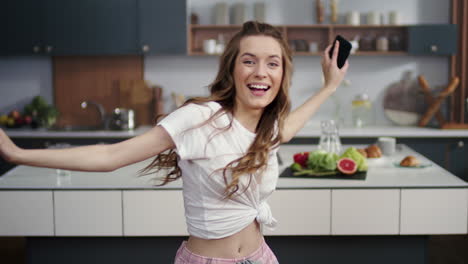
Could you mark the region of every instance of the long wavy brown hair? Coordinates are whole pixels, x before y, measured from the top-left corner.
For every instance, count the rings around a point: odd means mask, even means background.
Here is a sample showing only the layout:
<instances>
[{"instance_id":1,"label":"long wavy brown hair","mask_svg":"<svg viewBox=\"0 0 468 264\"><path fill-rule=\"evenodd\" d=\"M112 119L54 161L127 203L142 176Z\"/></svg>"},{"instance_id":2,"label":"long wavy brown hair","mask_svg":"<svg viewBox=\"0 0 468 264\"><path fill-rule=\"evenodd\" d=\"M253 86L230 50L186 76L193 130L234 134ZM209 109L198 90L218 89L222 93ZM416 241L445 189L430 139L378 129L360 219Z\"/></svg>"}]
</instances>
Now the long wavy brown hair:
<instances>
[{"instance_id":1,"label":"long wavy brown hair","mask_svg":"<svg viewBox=\"0 0 468 264\"><path fill-rule=\"evenodd\" d=\"M239 183L240 177L252 177L257 172L266 168L269 151L280 143L284 121L290 110L289 90L293 70L292 63L292 55L287 43L283 37L281 31L268 24L250 21L243 24L242 29L232 37L220 58L218 72L215 81L209 85L210 93L209 97L198 97L187 100L181 107L191 103L202 104L212 101L218 102L222 107L202 125L207 123L226 113L232 117L235 105L236 90L233 73L237 57L239 53L241 39L250 36L268 36L277 40L280 45L282 52L283 75L280 89L274 100L265 108L256 128L256 136L245 155L229 163L226 167L222 168L224 180L226 184L225 193L227 199L233 196L239 189ZM160 186L176 180L181 177L181 171L177 164L179 159L176 150L172 149L164 153L159 154L148 166L141 170L140 174L145 175L164 169L169 170ZM231 181L227 180L228 171L231 171ZM231 123L224 129L228 129L232 124L232 118Z\"/></svg>"}]
</instances>

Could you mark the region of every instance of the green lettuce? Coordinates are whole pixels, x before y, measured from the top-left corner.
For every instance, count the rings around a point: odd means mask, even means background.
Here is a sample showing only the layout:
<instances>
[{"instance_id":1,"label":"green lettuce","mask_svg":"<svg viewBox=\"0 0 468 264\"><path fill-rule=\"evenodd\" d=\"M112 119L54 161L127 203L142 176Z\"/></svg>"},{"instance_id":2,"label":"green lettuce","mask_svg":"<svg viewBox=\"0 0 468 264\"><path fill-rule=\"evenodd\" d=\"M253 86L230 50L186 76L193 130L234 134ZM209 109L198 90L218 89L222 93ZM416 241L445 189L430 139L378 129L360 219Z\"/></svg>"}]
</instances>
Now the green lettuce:
<instances>
[{"instance_id":1,"label":"green lettuce","mask_svg":"<svg viewBox=\"0 0 468 264\"><path fill-rule=\"evenodd\" d=\"M349 158L355 161L356 162L358 167L358 171L367 171L368 167L367 160L361 153L359 153L355 147L348 147L344 152L339 158Z\"/></svg>"},{"instance_id":2,"label":"green lettuce","mask_svg":"<svg viewBox=\"0 0 468 264\"><path fill-rule=\"evenodd\" d=\"M336 163L338 159L338 155L334 153L330 153L322 150L317 150L309 153L309 157L307 163L307 167L315 171L332 171L336 169Z\"/></svg>"}]
</instances>

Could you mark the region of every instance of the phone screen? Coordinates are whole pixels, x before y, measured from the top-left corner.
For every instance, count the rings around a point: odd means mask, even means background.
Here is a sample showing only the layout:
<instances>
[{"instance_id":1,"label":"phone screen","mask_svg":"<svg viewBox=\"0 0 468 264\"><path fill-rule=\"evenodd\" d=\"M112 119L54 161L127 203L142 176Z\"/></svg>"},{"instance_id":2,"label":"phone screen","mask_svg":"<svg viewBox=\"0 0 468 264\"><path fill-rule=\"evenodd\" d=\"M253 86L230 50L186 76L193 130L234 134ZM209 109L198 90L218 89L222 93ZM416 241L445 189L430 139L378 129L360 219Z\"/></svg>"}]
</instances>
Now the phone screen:
<instances>
[{"instance_id":1,"label":"phone screen","mask_svg":"<svg viewBox=\"0 0 468 264\"><path fill-rule=\"evenodd\" d=\"M332 47L329 52L329 55L331 59L335 46L336 40L338 40L340 44L338 53L337 66L340 68L342 68L346 61L350 53L350 51L352 47L351 43L341 36L337 35L334 42Z\"/></svg>"}]
</instances>

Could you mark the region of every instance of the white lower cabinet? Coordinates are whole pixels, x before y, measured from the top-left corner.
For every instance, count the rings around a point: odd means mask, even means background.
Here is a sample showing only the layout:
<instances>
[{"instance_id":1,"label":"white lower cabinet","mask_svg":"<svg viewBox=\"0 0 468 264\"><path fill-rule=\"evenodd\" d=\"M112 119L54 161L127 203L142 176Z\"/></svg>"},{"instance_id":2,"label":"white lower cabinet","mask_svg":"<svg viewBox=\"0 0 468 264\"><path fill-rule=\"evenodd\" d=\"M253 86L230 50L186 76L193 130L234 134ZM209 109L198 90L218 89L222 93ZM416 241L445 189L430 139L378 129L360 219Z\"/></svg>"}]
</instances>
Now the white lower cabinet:
<instances>
[{"instance_id":1,"label":"white lower cabinet","mask_svg":"<svg viewBox=\"0 0 468 264\"><path fill-rule=\"evenodd\" d=\"M53 217L53 200L51 191L0 191L0 236L54 236Z\"/></svg>"},{"instance_id":2,"label":"white lower cabinet","mask_svg":"<svg viewBox=\"0 0 468 264\"><path fill-rule=\"evenodd\" d=\"M398 234L399 230L399 211L400 189L355 189L351 190L345 189L332 190L332 235L368 235L391 234Z\"/></svg>"},{"instance_id":3,"label":"white lower cabinet","mask_svg":"<svg viewBox=\"0 0 468 264\"><path fill-rule=\"evenodd\" d=\"M85 191L54 191L55 220L55 228L56 236L122 236L122 200L121 191L93 191L87 190Z\"/></svg>"},{"instance_id":4,"label":"white lower cabinet","mask_svg":"<svg viewBox=\"0 0 468 264\"><path fill-rule=\"evenodd\" d=\"M468 189L403 189L401 200L401 234L466 234L468 222L467 218L468 202Z\"/></svg>"},{"instance_id":5,"label":"white lower cabinet","mask_svg":"<svg viewBox=\"0 0 468 264\"><path fill-rule=\"evenodd\" d=\"M150 190L144 191L123 191L123 198L124 236L184 236L188 235L187 229L185 221L183 195L181 190L158 190L154 191Z\"/></svg>"},{"instance_id":6,"label":"white lower cabinet","mask_svg":"<svg viewBox=\"0 0 468 264\"><path fill-rule=\"evenodd\" d=\"M277 190L270 196L268 200L273 216L279 222L275 230L264 228L263 233L266 235L330 235L330 189L324 189L322 190Z\"/></svg>"}]
</instances>

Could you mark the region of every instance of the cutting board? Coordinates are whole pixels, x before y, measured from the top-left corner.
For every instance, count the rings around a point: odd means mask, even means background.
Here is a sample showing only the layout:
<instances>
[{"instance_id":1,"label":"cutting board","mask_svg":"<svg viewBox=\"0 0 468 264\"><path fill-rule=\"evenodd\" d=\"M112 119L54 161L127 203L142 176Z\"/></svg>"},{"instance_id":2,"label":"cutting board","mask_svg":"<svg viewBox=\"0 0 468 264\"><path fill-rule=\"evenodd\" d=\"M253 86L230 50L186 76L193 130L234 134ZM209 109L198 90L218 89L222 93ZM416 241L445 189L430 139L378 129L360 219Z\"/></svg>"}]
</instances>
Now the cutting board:
<instances>
[{"instance_id":1,"label":"cutting board","mask_svg":"<svg viewBox=\"0 0 468 264\"><path fill-rule=\"evenodd\" d=\"M356 172L355 174L351 175L341 174L343 173L337 172L336 174L330 175L311 175L313 174L306 175L294 176L292 171L291 168L286 168L279 176L279 177L286 178L297 178L318 179L330 179L351 180L365 180L367 175L367 171L363 172Z\"/></svg>"},{"instance_id":2,"label":"cutting board","mask_svg":"<svg viewBox=\"0 0 468 264\"><path fill-rule=\"evenodd\" d=\"M415 78L413 76L411 72L404 72L401 80L391 84L385 89L383 101L384 115L395 124L403 126L413 126L417 124L421 116L424 112L427 106L425 104L424 97Z\"/></svg>"},{"instance_id":3,"label":"cutting board","mask_svg":"<svg viewBox=\"0 0 468 264\"><path fill-rule=\"evenodd\" d=\"M118 101L118 107L125 108L129 108L135 111L136 120L136 125L155 125L155 117L158 115L163 114L162 95L162 88L158 86L153 86L149 83L143 80L117 80L115 83L115 88L119 94Z\"/></svg>"}]
</instances>

